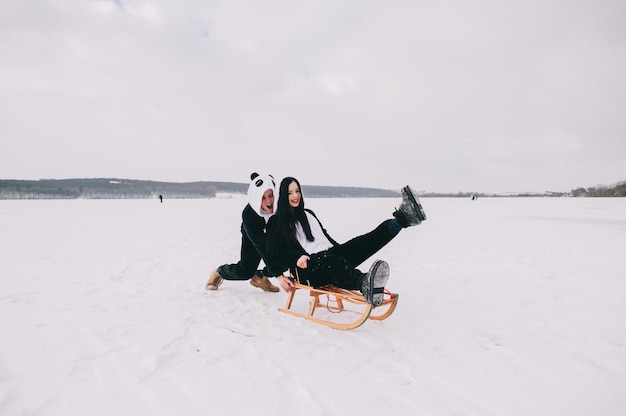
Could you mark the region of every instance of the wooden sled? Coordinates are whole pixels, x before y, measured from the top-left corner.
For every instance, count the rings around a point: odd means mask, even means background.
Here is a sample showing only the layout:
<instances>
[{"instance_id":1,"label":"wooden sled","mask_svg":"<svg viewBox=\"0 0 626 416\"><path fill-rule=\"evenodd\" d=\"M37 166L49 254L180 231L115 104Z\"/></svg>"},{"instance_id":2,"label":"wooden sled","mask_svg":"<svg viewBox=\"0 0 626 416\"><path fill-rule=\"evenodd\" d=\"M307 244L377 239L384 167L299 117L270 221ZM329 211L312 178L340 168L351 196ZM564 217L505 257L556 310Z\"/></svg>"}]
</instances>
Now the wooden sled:
<instances>
[{"instance_id":1,"label":"wooden sled","mask_svg":"<svg viewBox=\"0 0 626 416\"><path fill-rule=\"evenodd\" d=\"M360 326L369 319L376 320L383 320L389 317L394 311L398 301L398 295L385 290L385 296L382 304L378 306L373 306L367 302L361 293L357 291L338 288L333 286L326 286L319 288L300 284L295 282L295 289L290 292L288 296L285 308L278 308L279 311L317 323L336 329L348 330L356 328ZM334 313L351 312L358 316L356 320L345 323L336 322L329 319L318 318L313 316L318 309L323 309ZM296 292L301 289L308 290L311 297L307 314L297 312L292 309L293 302ZM358 310L354 310L346 308L347 304L358 305ZM382 312L378 314L372 314L376 310L381 310ZM324 300L320 300L320 296L324 297Z\"/></svg>"}]
</instances>

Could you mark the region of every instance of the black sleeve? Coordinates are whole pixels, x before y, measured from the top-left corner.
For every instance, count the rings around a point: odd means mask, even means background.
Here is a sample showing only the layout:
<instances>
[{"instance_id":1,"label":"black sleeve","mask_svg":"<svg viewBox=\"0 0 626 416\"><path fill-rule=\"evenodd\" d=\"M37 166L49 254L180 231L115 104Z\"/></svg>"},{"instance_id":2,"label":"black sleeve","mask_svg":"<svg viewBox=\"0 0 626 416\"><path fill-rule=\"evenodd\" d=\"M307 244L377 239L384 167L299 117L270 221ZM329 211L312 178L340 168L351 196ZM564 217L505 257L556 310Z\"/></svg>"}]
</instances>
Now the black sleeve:
<instances>
[{"instance_id":1,"label":"black sleeve","mask_svg":"<svg viewBox=\"0 0 626 416\"><path fill-rule=\"evenodd\" d=\"M278 276L285 270L281 270L279 265L278 265L269 258L266 247L266 234L265 229L266 227L265 220L257 214L254 211L248 204L242 213L242 230L251 242L263 260L271 276Z\"/></svg>"},{"instance_id":2,"label":"black sleeve","mask_svg":"<svg viewBox=\"0 0 626 416\"><path fill-rule=\"evenodd\" d=\"M277 246L272 248L271 262L278 265L283 271L294 267L299 257L303 255L308 255L300 244L293 245L283 239L278 239ZM275 226L276 222L272 216L268 222L267 226L268 232Z\"/></svg>"}]
</instances>

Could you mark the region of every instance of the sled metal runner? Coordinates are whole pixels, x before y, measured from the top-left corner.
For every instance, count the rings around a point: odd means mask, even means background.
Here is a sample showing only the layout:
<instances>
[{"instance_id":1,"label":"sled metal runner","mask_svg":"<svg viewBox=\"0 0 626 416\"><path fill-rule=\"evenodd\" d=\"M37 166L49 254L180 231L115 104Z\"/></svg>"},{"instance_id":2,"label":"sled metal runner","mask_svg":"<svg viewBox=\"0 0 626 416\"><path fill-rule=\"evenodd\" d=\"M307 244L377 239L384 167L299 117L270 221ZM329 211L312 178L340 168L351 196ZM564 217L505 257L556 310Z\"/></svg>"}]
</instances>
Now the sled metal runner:
<instances>
[{"instance_id":1,"label":"sled metal runner","mask_svg":"<svg viewBox=\"0 0 626 416\"><path fill-rule=\"evenodd\" d=\"M285 307L277 310L285 313L336 329L348 330L356 328L360 326L369 319L374 320L383 320L389 317L394 311L398 301L398 294L385 290L385 295L382 304L378 306L374 306L368 303L359 291L343 289L332 286L327 286L316 288L298 283L295 283L295 288L289 292ZM345 323L336 322L330 319L319 318L314 316L315 312L319 309L327 310L334 313L351 312L358 316L356 320ZM297 312L292 309L294 297L301 289L308 290L311 297L307 314ZM356 310L348 308L348 305L357 305ZM377 310L382 311L377 314L373 313ZM321 295L325 300L320 300Z\"/></svg>"}]
</instances>

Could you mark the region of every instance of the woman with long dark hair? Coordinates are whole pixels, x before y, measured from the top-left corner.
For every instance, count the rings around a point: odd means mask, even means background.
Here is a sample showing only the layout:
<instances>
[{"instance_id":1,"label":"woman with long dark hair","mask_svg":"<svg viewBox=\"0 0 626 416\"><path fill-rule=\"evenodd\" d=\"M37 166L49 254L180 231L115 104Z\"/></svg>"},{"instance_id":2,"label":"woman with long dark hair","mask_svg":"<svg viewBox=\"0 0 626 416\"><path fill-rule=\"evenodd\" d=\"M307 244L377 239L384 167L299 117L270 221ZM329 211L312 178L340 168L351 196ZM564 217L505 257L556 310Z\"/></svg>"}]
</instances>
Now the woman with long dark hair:
<instances>
[{"instance_id":1,"label":"woman with long dark hair","mask_svg":"<svg viewBox=\"0 0 626 416\"><path fill-rule=\"evenodd\" d=\"M296 178L288 177L283 179L280 185L278 202L275 214L267 224L267 252L273 262L281 265L302 283L316 287L331 284L338 287L353 290L360 290L369 303L378 306L384 298L384 287L389 277L389 265L381 260L376 260L366 274L356 268L392 240L404 228L420 224L426 217L419 201L410 187L406 186L402 190L402 204L393 214L394 219L387 219L369 233L354 238L343 244L337 243L327 232L313 211L304 207L304 200L299 182ZM289 291L293 289L293 283L287 278L283 276L278 278L284 290Z\"/></svg>"}]
</instances>

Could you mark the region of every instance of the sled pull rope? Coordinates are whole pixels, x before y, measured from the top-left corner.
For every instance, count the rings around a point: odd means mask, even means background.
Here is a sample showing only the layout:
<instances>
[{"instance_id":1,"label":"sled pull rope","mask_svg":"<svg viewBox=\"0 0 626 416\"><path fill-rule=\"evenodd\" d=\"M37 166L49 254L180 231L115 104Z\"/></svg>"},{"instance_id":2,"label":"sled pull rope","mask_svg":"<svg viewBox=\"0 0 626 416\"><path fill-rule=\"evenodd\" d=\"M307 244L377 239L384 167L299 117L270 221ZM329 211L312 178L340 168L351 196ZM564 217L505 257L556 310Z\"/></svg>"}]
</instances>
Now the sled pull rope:
<instances>
[{"instance_id":1,"label":"sled pull rope","mask_svg":"<svg viewBox=\"0 0 626 416\"><path fill-rule=\"evenodd\" d=\"M331 296L330 294L326 294L327 301L326 304L326 308L329 312L334 313L340 313L343 311L340 309L334 308L337 310L333 310L330 306L330 303L331 301L335 303L339 304L339 303L336 296L334 296L334 300L331 300Z\"/></svg>"}]
</instances>

